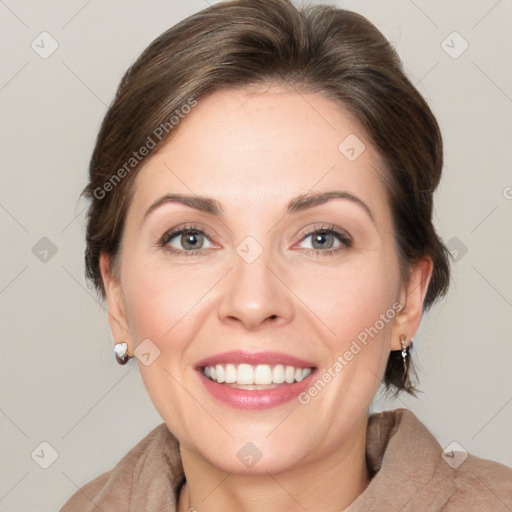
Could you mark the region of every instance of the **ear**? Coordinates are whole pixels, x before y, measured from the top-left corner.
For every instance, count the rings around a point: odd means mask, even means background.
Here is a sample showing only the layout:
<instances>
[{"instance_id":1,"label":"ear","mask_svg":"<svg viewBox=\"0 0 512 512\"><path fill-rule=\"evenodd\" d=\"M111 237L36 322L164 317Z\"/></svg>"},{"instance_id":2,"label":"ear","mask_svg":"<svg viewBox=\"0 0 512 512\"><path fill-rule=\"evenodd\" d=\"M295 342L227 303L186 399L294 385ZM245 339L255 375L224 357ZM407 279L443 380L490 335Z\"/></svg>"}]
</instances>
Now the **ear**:
<instances>
[{"instance_id":1,"label":"ear","mask_svg":"<svg viewBox=\"0 0 512 512\"><path fill-rule=\"evenodd\" d=\"M124 302L122 290L119 278L113 274L115 274L112 269L111 260L110 256L102 251L99 258L99 264L107 302L109 323L114 343L125 342L128 344L128 354L133 354L133 348L128 319Z\"/></svg>"},{"instance_id":2,"label":"ear","mask_svg":"<svg viewBox=\"0 0 512 512\"><path fill-rule=\"evenodd\" d=\"M419 328L422 316L424 299L426 295L432 274L433 268L433 263L430 257L424 257L417 262L411 269L409 282L405 284L402 288L399 300L403 307L394 319L391 335L391 350L397 350L401 349L400 340L401 336L405 336L407 344L415 335Z\"/></svg>"}]
</instances>

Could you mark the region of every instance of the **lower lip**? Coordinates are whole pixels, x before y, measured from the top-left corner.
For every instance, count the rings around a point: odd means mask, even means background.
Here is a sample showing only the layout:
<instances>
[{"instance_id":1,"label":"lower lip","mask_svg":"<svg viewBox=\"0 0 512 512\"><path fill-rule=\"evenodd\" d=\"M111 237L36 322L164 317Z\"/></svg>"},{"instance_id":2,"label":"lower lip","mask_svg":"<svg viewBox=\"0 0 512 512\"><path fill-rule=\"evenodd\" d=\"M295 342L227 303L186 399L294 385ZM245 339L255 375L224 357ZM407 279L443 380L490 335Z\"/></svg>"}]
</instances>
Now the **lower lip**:
<instances>
[{"instance_id":1,"label":"lower lip","mask_svg":"<svg viewBox=\"0 0 512 512\"><path fill-rule=\"evenodd\" d=\"M291 384L284 384L274 388L261 390L246 390L230 387L213 381L209 379L203 374L201 370L197 370L200 378L207 391L217 400L231 407L240 409L253 410L265 409L275 407L285 403L297 397L310 385L311 379L315 373L315 370L302 381Z\"/></svg>"}]
</instances>

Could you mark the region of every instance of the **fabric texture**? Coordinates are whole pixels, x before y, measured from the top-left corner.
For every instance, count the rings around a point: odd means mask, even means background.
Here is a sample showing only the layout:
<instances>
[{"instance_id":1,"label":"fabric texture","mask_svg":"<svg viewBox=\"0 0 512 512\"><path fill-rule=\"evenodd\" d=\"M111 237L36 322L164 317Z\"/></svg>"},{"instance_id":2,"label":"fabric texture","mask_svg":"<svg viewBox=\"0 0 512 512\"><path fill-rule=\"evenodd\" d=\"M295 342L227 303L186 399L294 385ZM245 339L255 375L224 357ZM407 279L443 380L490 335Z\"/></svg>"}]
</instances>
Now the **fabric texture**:
<instances>
[{"instance_id":1,"label":"fabric texture","mask_svg":"<svg viewBox=\"0 0 512 512\"><path fill-rule=\"evenodd\" d=\"M368 467L374 475L366 489L343 512L512 512L512 469L502 464L470 455L459 465L460 460L452 451L442 457L443 448L432 434L411 411L402 408L373 414L369 418L367 434L366 456ZM185 480L178 442L163 422L130 450L111 470L104 473L82 487L64 505L60 512L175 512L180 488Z\"/></svg>"}]
</instances>

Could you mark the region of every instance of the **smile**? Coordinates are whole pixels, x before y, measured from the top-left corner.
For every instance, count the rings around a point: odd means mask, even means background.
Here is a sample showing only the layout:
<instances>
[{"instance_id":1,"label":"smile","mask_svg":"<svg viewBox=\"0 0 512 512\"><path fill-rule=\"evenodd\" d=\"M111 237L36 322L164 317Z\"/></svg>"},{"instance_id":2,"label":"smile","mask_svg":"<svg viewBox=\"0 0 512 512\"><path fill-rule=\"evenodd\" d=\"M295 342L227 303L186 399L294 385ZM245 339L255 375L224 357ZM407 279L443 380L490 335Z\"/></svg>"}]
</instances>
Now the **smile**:
<instances>
[{"instance_id":1,"label":"smile","mask_svg":"<svg viewBox=\"0 0 512 512\"><path fill-rule=\"evenodd\" d=\"M206 390L216 401L233 408L252 410L257 410L274 407L290 401L295 398L309 386L313 377L316 372L316 368L311 362L285 354L273 352L250 353L239 351L234 351L216 355L198 362L195 368L202 384Z\"/></svg>"},{"instance_id":2,"label":"smile","mask_svg":"<svg viewBox=\"0 0 512 512\"><path fill-rule=\"evenodd\" d=\"M300 382L311 373L312 368L298 368L294 366L278 364L273 366L267 364L253 365L245 364L220 364L203 367L203 374L211 380L220 384L233 385L232 388L243 387L242 389L264 389L281 384L292 384L295 382Z\"/></svg>"}]
</instances>

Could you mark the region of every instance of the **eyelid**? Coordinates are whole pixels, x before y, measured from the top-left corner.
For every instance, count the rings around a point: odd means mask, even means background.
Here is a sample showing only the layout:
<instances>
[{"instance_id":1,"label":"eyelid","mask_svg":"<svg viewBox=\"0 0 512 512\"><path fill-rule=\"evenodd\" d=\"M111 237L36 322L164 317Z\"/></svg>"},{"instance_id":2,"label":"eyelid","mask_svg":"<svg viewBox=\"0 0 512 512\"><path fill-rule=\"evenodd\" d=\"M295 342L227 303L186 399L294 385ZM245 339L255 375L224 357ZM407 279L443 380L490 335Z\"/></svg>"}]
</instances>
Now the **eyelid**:
<instances>
[{"instance_id":1,"label":"eyelid","mask_svg":"<svg viewBox=\"0 0 512 512\"><path fill-rule=\"evenodd\" d=\"M185 224L176 226L166 231L159 239L158 244L160 247L164 247L168 244L170 240L176 237L184 232L191 231L196 231L204 234L207 239L213 244L216 243L211 239L216 238L209 229L199 223L187 223ZM189 253L194 253L194 251L182 251ZM196 251L201 251L206 249L199 249Z\"/></svg>"},{"instance_id":2,"label":"eyelid","mask_svg":"<svg viewBox=\"0 0 512 512\"><path fill-rule=\"evenodd\" d=\"M178 249L168 246L170 240L188 231L194 232L195 231L202 233L208 240L211 244L215 245L214 238L208 228L199 223L188 223L183 225L179 225L166 231L159 241L158 245L168 250L172 253L180 255L195 255L213 249L211 248L205 248L188 251ZM320 225L311 225L303 229L299 236L299 240L294 243L292 247L302 242L307 238L319 232L326 232L334 235L346 249L353 245L353 238L344 230L332 224L324 223ZM303 250L309 253L320 254L331 254L343 250L338 248L322 250L323 249L316 249L304 248Z\"/></svg>"},{"instance_id":3,"label":"eyelid","mask_svg":"<svg viewBox=\"0 0 512 512\"><path fill-rule=\"evenodd\" d=\"M327 223L323 223L320 225L311 225L305 228L300 232L299 237L299 241L303 241L304 237L309 236L317 232L323 232L321 231L331 232L339 236L343 239L346 239L346 241L352 243L353 239L348 232L340 228L335 225Z\"/></svg>"},{"instance_id":4,"label":"eyelid","mask_svg":"<svg viewBox=\"0 0 512 512\"><path fill-rule=\"evenodd\" d=\"M334 236L340 244L336 247L326 249L304 248L300 249L307 254L310 254L314 256L332 256L340 254L349 249L353 246L353 238L346 231L331 224L324 224L320 226L311 226L302 231L299 241L294 244L293 247L304 242L304 241L318 233L325 233Z\"/></svg>"}]
</instances>

